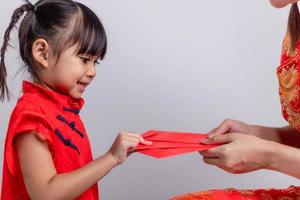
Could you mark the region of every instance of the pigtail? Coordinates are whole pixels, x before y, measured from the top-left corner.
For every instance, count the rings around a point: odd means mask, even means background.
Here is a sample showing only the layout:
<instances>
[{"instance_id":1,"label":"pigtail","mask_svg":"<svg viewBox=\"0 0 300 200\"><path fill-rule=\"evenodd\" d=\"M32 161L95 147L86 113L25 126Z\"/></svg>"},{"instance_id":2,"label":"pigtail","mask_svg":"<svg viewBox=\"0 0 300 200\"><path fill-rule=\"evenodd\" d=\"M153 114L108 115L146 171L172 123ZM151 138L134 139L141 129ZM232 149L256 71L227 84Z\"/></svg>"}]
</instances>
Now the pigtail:
<instances>
[{"instance_id":1,"label":"pigtail","mask_svg":"<svg viewBox=\"0 0 300 200\"><path fill-rule=\"evenodd\" d=\"M290 38L290 49L293 53L294 52L296 47L296 43L298 42L300 34L300 16L298 7L297 3L293 3L290 9L288 21L288 31Z\"/></svg>"},{"instance_id":2,"label":"pigtail","mask_svg":"<svg viewBox=\"0 0 300 200\"><path fill-rule=\"evenodd\" d=\"M0 64L0 100L3 102L6 96L9 101L9 90L6 81L7 73L5 63L4 61L5 57L5 53L9 44L10 34L13 29L21 16L27 11L34 10L34 6L27 0L24 1L28 4L25 4L15 10L11 18L11 20L7 29L6 30L4 35L2 47L0 53L0 59L1 57Z\"/></svg>"}]
</instances>

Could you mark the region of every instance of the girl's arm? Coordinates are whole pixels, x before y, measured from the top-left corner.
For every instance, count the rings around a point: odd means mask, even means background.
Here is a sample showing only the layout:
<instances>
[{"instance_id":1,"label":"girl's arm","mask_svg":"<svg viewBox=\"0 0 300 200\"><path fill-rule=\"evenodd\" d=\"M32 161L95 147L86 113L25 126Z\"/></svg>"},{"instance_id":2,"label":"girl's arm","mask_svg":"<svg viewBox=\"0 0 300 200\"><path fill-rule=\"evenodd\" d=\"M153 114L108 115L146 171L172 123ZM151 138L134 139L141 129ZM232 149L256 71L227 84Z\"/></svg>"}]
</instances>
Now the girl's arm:
<instances>
[{"instance_id":1,"label":"girl's arm","mask_svg":"<svg viewBox=\"0 0 300 200\"><path fill-rule=\"evenodd\" d=\"M128 149L134 149L139 142L149 144L148 142L143 140L140 136L128 133L120 133L109 152L86 165L69 173L57 174L50 152L46 143L41 141L44 140L36 133L26 133L16 138L16 146L18 153L21 168L25 184L31 199L38 199L49 200L53 199L57 200L62 199L64 200L69 199L73 199L79 196L87 190L108 173L117 165L123 162L126 158Z\"/></svg>"},{"instance_id":2,"label":"girl's arm","mask_svg":"<svg viewBox=\"0 0 300 200\"><path fill-rule=\"evenodd\" d=\"M299 0L270 0L270 2L274 7L278 8L282 8L288 5L288 4L297 2Z\"/></svg>"}]
</instances>

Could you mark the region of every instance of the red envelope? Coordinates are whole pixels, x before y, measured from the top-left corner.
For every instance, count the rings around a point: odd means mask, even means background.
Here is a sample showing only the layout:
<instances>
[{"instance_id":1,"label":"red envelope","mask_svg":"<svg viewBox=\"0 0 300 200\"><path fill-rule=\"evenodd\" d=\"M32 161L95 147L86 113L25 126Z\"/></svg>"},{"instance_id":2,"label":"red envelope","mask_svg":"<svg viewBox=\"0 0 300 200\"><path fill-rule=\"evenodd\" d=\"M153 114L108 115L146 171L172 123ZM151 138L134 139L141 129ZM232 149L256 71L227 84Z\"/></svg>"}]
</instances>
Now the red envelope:
<instances>
[{"instance_id":1,"label":"red envelope","mask_svg":"<svg viewBox=\"0 0 300 200\"><path fill-rule=\"evenodd\" d=\"M136 150L149 149L157 149L174 148L181 148L198 147L203 146L203 144L184 143L180 142L174 142L158 141L150 140L145 138L146 140L151 141L152 141L152 145L148 145L140 144L136 147Z\"/></svg>"},{"instance_id":2,"label":"red envelope","mask_svg":"<svg viewBox=\"0 0 300 200\"><path fill-rule=\"evenodd\" d=\"M150 130L141 135L145 140L152 141L152 145L147 145L139 144L136 149L137 152L158 158L163 158L196 151L201 151L209 149L219 145L211 145L201 144L200 142L207 137L207 134L199 134L184 132L158 131L160 130Z\"/></svg>"},{"instance_id":3,"label":"red envelope","mask_svg":"<svg viewBox=\"0 0 300 200\"><path fill-rule=\"evenodd\" d=\"M170 142L187 143L198 144L204 139L207 137L207 134L200 134L184 132L176 132L166 131L154 130L150 130L141 135L144 139L152 141L161 141Z\"/></svg>"}]
</instances>

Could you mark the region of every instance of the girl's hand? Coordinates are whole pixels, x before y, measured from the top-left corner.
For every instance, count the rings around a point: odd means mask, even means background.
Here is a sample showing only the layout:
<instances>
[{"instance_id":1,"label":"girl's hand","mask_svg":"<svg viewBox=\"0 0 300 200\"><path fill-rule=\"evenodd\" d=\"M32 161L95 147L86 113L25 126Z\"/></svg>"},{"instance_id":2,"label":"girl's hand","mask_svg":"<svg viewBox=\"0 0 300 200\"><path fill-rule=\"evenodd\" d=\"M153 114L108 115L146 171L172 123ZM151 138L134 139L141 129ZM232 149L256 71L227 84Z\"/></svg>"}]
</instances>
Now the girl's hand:
<instances>
[{"instance_id":1,"label":"girl's hand","mask_svg":"<svg viewBox=\"0 0 300 200\"><path fill-rule=\"evenodd\" d=\"M150 145L153 143L152 142L144 140L140 135L132 133L126 132L120 132L116 138L108 153L112 155L112 156L116 162L116 164L120 164L124 162L128 155L128 154L133 152L138 144L141 143L146 145Z\"/></svg>"},{"instance_id":2,"label":"girl's hand","mask_svg":"<svg viewBox=\"0 0 300 200\"><path fill-rule=\"evenodd\" d=\"M272 150L272 146L273 142L271 142L249 135L234 132L226 134L213 136L205 141L206 144L218 144L223 143L225 144L199 153L203 156L204 162L208 164L215 165L231 173L243 173L253 171L258 169L267 168L271 165L271 160L269 155Z\"/></svg>"},{"instance_id":3,"label":"girl's hand","mask_svg":"<svg viewBox=\"0 0 300 200\"><path fill-rule=\"evenodd\" d=\"M255 136L259 136L260 134L259 128L258 127L254 125L250 125L243 122L231 119L226 119L216 128L212 130L208 133L209 137L217 136L218 135L222 135L228 133L235 132L252 135Z\"/></svg>"}]
</instances>

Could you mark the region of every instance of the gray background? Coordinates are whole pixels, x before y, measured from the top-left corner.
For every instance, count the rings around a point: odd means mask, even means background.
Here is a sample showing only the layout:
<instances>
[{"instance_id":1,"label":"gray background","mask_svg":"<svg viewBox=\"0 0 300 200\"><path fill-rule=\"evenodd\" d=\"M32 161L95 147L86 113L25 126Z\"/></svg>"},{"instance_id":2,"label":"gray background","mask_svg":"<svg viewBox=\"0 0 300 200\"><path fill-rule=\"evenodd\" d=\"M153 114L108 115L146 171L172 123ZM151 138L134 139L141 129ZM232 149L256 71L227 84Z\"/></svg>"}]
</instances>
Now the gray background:
<instances>
[{"instance_id":1,"label":"gray background","mask_svg":"<svg viewBox=\"0 0 300 200\"><path fill-rule=\"evenodd\" d=\"M86 104L81 115L86 124L95 157L103 154L108 150L119 130L126 130L141 133L149 129L156 129L199 132L205 132L215 127L226 118L233 118L248 122L270 126L281 126L287 124L281 117L279 100L277 92L278 85L275 71L280 59L281 42L286 30L288 8L280 9L273 8L267 0L235 1L164 0L90 1L86 0L82 2L93 9L101 19L107 31L109 44L107 57L98 68L98 76L85 94ZM197 153L193 153L161 160L134 153L123 165L117 167L99 182L102 199L116 200L121 199L167 199L172 196L188 192L217 188L235 187L239 188L286 187L292 184L300 185L299 181L286 175L275 172L263 170L241 175L233 175L203 163L201 157ZM20 92L20 80L25 77L23 71L14 79L14 75L22 64L16 49L9 49L6 61L9 73L9 85L16 96L8 103L2 103L0 107L0 144L1 148L0 165L2 167L3 146L10 113ZM21 4L21 0L2 1L0 17L0 31L3 36L13 10ZM17 48L16 30L12 36L11 43Z\"/></svg>"}]
</instances>

